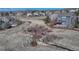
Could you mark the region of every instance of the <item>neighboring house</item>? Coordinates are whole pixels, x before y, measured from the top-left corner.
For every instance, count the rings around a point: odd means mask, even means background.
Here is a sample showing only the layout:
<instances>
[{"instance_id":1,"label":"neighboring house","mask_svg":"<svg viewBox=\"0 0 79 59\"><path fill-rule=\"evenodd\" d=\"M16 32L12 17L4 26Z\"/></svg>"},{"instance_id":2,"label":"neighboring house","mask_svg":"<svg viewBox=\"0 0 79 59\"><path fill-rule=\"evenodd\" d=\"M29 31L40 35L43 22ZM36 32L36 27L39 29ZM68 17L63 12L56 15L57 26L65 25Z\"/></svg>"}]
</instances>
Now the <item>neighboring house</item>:
<instances>
[{"instance_id":1,"label":"neighboring house","mask_svg":"<svg viewBox=\"0 0 79 59\"><path fill-rule=\"evenodd\" d=\"M32 16L32 13L30 11L28 14L27 12L27 17Z\"/></svg>"},{"instance_id":2,"label":"neighboring house","mask_svg":"<svg viewBox=\"0 0 79 59\"><path fill-rule=\"evenodd\" d=\"M79 8L69 8L65 9L65 10L71 13L73 13L79 10L77 9Z\"/></svg>"},{"instance_id":3,"label":"neighboring house","mask_svg":"<svg viewBox=\"0 0 79 59\"><path fill-rule=\"evenodd\" d=\"M46 16L45 13L46 12L39 12L39 15L42 16Z\"/></svg>"},{"instance_id":4,"label":"neighboring house","mask_svg":"<svg viewBox=\"0 0 79 59\"><path fill-rule=\"evenodd\" d=\"M27 16L29 17L30 16L34 17L37 16L45 16L45 13L40 11L35 11L37 12L30 11L32 12L27 12Z\"/></svg>"},{"instance_id":5,"label":"neighboring house","mask_svg":"<svg viewBox=\"0 0 79 59\"><path fill-rule=\"evenodd\" d=\"M61 14L62 12L65 13L65 11L63 10L56 10L52 13L57 14Z\"/></svg>"},{"instance_id":6,"label":"neighboring house","mask_svg":"<svg viewBox=\"0 0 79 59\"><path fill-rule=\"evenodd\" d=\"M73 28L75 24L76 18L76 16L75 15L71 13L66 13L68 14L53 14L50 19L55 21L56 25L55 23L55 27L62 27L69 28Z\"/></svg>"},{"instance_id":7,"label":"neighboring house","mask_svg":"<svg viewBox=\"0 0 79 59\"><path fill-rule=\"evenodd\" d=\"M34 12L32 16L39 16L39 13L38 12Z\"/></svg>"},{"instance_id":8,"label":"neighboring house","mask_svg":"<svg viewBox=\"0 0 79 59\"><path fill-rule=\"evenodd\" d=\"M7 17L0 17L0 30L5 29L6 29L17 26L17 25L21 22L17 20L16 17L12 17L11 15L11 17L9 16Z\"/></svg>"}]
</instances>

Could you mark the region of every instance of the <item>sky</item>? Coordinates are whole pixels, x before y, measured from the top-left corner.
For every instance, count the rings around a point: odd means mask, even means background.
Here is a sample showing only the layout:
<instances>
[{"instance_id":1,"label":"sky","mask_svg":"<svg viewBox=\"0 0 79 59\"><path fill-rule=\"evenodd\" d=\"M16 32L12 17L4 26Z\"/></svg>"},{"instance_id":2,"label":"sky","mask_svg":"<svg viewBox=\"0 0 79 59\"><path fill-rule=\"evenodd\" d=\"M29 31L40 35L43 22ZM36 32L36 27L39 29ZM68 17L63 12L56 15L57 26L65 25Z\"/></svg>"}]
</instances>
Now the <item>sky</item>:
<instances>
[{"instance_id":1,"label":"sky","mask_svg":"<svg viewBox=\"0 0 79 59\"><path fill-rule=\"evenodd\" d=\"M19 11L32 10L63 10L65 8L0 8L0 12L4 12L5 10L5 12L10 11Z\"/></svg>"}]
</instances>

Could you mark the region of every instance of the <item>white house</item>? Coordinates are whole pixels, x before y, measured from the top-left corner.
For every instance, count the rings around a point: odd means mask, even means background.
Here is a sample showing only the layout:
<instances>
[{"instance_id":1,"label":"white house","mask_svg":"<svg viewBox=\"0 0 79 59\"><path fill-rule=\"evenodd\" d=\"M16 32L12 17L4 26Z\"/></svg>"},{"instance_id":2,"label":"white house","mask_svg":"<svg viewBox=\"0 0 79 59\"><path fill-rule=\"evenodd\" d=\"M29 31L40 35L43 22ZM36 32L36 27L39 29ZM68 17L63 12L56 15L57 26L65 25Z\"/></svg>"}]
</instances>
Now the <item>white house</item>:
<instances>
[{"instance_id":1,"label":"white house","mask_svg":"<svg viewBox=\"0 0 79 59\"><path fill-rule=\"evenodd\" d=\"M27 15L28 17L33 15L32 14L30 11L28 14L27 12Z\"/></svg>"}]
</instances>

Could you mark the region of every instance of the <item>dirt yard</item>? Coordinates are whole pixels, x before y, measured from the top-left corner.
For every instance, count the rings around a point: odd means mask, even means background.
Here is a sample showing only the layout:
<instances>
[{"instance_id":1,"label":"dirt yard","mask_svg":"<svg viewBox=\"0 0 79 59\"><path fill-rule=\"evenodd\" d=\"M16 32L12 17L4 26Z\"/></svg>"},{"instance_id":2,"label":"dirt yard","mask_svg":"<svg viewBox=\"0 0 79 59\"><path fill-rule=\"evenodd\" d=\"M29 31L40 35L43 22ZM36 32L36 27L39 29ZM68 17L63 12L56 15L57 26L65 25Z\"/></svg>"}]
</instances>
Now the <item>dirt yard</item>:
<instances>
[{"instance_id":1,"label":"dirt yard","mask_svg":"<svg viewBox=\"0 0 79 59\"><path fill-rule=\"evenodd\" d=\"M33 47L29 45L31 43L29 43L32 39L28 33L27 35L22 31L31 25L28 23L27 22L27 21L31 21L33 23L31 24L32 26L36 24L42 25L49 28L48 25L47 27L45 23L44 25L44 22L38 18L33 18L35 17L31 18L20 18L20 20L26 22L21 25L14 28L8 29L4 31L0 31L0 50L3 51L72 51L79 50L79 32L77 31L64 29L60 29L52 28L52 31L54 32L50 32L58 36L59 38L60 36L60 39L53 41L55 42L50 42L47 44L40 42L38 42L38 46L34 47Z\"/></svg>"}]
</instances>

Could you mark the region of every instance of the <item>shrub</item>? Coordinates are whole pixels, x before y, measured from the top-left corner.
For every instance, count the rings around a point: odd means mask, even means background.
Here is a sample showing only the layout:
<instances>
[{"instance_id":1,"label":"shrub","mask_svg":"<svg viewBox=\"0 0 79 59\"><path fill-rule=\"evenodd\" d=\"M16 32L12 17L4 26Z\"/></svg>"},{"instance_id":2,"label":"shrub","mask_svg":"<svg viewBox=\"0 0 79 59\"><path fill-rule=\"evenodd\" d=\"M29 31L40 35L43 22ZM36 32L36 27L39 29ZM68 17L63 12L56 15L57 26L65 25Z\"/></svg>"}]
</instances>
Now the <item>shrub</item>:
<instances>
[{"instance_id":1,"label":"shrub","mask_svg":"<svg viewBox=\"0 0 79 59\"><path fill-rule=\"evenodd\" d=\"M31 43L32 48L33 47L37 46L37 43L34 39Z\"/></svg>"},{"instance_id":2,"label":"shrub","mask_svg":"<svg viewBox=\"0 0 79 59\"><path fill-rule=\"evenodd\" d=\"M50 19L48 15L45 19L43 19L45 23L46 24L50 22Z\"/></svg>"}]
</instances>

